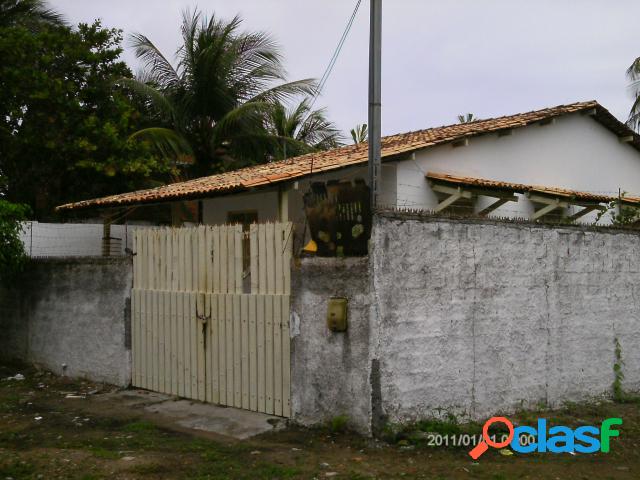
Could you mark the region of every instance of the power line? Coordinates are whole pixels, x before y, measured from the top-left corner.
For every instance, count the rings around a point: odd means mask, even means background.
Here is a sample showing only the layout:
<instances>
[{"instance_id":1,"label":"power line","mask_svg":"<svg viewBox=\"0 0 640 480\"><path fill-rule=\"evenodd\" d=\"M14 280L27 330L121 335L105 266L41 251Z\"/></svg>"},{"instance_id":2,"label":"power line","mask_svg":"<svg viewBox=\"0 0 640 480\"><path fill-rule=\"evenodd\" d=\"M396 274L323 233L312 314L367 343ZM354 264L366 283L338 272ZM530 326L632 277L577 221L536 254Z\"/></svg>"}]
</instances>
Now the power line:
<instances>
[{"instance_id":1,"label":"power line","mask_svg":"<svg viewBox=\"0 0 640 480\"><path fill-rule=\"evenodd\" d=\"M358 0L345 28L341 37L328 65L327 66L321 78L309 108L309 113L311 113L312 109L320 95L330 76L335 65L352 27L361 4L362 0Z\"/></svg>"}]
</instances>

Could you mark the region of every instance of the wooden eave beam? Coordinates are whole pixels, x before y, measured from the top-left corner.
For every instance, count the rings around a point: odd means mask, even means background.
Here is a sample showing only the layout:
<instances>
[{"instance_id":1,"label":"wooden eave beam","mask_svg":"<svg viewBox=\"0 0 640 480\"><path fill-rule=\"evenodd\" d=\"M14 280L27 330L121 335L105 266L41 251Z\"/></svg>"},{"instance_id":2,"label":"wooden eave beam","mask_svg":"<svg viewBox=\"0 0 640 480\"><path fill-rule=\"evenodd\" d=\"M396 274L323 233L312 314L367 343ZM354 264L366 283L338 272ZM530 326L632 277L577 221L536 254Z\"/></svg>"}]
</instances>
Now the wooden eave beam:
<instances>
[{"instance_id":1,"label":"wooden eave beam","mask_svg":"<svg viewBox=\"0 0 640 480\"><path fill-rule=\"evenodd\" d=\"M514 195L510 197L503 197L497 198L497 200L491 204L486 207L477 214L481 216L486 216L492 212L510 201L518 202L518 198Z\"/></svg>"},{"instance_id":2,"label":"wooden eave beam","mask_svg":"<svg viewBox=\"0 0 640 480\"><path fill-rule=\"evenodd\" d=\"M531 215L530 220L536 220L548 214L554 210L561 207L563 202L556 200L537 210Z\"/></svg>"},{"instance_id":3,"label":"wooden eave beam","mask_svg":"<svg viewBox=\"0 0 640 480\"><path fill-rule=\"evenodd\" d=\"M589 205L587 206L583 206L582 210L579 211L568 217L569 220L574 221L595 210L599 210L603 211L606 210L606 207L599 205Z\"/></svg>"}]
</instances>

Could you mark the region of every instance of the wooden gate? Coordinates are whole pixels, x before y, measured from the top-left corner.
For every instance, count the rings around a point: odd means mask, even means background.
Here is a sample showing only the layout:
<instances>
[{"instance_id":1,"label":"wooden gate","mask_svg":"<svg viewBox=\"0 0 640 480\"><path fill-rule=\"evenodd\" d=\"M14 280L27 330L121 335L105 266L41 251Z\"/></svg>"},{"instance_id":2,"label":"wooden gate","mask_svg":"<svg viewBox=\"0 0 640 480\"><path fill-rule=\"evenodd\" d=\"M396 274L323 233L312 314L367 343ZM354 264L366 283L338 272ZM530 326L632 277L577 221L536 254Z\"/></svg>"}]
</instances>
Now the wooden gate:
<instances>
[{"instance_id":1,"label":"wooden gate","mask_svg":"<svg viewBox=\"0 0 640 480\"><path fill-rule=\"evenodd\" d=\"M290 265L293 239L291 223L252 224L247 232L241 225L203 226L188 228L147 228L135 230L134 283L132 302L132 381L134 386L188 398L288 417L290 413L290 346L289 323L290 299Z\"/></svg>"}]
</instances>

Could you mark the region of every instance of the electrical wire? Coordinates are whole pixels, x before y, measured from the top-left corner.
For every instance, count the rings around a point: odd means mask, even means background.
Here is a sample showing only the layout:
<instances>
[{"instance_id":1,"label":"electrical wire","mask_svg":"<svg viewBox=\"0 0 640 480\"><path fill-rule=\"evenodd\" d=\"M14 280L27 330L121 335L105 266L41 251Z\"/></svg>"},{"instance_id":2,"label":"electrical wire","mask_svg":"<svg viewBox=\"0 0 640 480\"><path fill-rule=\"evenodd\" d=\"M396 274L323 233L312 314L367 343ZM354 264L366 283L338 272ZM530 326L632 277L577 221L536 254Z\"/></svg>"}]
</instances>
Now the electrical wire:
<instances>
[{"instance_id":1,"label":"electrical wire","mask_svg":"<svg viewBox=\"0 0 640 480\"><path fill-rule=\"evenodd\" d=\"M358 0L345 28L341 37L328 65L327 66L319 82L318 86L310 104L309 110L309 114L311 114L313 108L322 91L328 80L337 61L348 36L350 32L360 7L362 0Z\"/></svg>"}]
</instances>

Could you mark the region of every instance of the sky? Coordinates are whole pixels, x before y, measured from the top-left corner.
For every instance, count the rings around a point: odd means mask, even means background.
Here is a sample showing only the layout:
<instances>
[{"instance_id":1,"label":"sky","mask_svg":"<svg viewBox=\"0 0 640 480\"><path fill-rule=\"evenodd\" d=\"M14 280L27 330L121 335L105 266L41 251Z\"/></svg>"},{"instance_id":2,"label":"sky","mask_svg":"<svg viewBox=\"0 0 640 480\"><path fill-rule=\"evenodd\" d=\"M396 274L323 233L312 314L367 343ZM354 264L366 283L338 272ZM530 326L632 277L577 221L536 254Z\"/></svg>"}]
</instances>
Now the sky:
<instances>
[{"instance_id":1,"label":"sky","mask_svg":"<svg viewBox=\"0 0 640 480\"><path fill-rule=\"evenodd\" d=\"M625 70L640 53L637 20L640 16L640 2L635 0L383 0L382 129L385 135L455 123L459 114L470 112L481 118L505 115L584 100L597 100L621 120L626 119L632 101ZM181 14L186 9L198 7L206 13L229 19L240 13L247 31L268 31L280 45L290 80L321 77L356 4L356 0L210 0L201 2L182 0L51 0L50 4L73 23L90 22L99 17L105 26L121 28L125 34L141 33L147 36L171 59L179 45ZM322 95L315 106L327 107L329 117L345 132L367 119L368 31L369 1L363 0L351 32ZM140 67L130 48L126 48L124 58L134 71Z\"/></svg>"}]
</instances>

